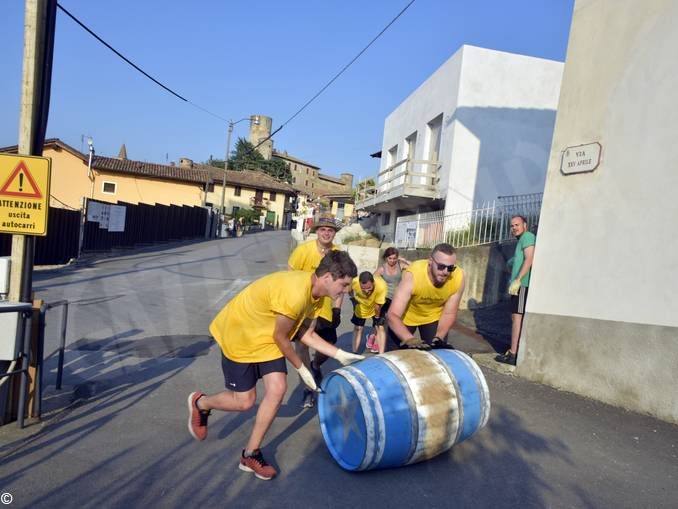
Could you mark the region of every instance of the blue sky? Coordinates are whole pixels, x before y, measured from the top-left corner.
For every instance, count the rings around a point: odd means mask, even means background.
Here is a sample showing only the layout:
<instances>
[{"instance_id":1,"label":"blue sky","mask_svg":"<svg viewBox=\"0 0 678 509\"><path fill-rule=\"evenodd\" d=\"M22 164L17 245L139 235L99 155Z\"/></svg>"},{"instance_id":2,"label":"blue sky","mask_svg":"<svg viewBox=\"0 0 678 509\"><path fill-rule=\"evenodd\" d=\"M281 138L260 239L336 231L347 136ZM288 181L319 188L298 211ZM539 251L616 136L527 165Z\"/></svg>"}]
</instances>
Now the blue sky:
<instances>
[{"instance_id":1,"label":"blue sky","mask_svg":"<svg viewBox=\"0 0 678 509\"><path fill-rule=\"evenodd\" d=\"M59 0L62 5L140 67L183 96L222 117L237 120L256 113L272 116L274 129L291 116L398 13L409 0L326 1L294 0L229 1L121 0L113 1ZM333 175L346 171L363 178L376 174L379 163L368 156L381 148L384 118L463 44L564 61L574 0L417 0L383 36L318 99L274 137L274 147L320 166L322 172ZM92 136L97 153L114 157L125 142L129 158L162 163L185 157L198 161L225 156L227 124L181 101L140 75L59 11L57 24L48 137L58 137L80 150L82 134ZM0 147L17 143L23 37L24 0L3 1L0 31L3 35L0 88ZM233 139L247 134L247 121L236 126Z\"/></svg>"}]
</instances>

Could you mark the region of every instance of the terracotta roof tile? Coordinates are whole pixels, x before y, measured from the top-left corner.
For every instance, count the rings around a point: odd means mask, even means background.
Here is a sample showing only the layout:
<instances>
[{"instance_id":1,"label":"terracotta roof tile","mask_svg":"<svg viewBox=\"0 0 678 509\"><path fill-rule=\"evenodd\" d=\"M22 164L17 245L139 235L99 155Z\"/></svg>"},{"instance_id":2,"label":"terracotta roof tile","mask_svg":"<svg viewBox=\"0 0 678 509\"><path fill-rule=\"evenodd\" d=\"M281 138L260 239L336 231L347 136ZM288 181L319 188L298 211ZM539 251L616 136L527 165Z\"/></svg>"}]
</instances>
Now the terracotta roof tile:
<instances>
[{"instance_id":1,"label":"terracotta roof tile","mask_svg":"<svg viewBox=\"0 0 678 509\"><path fill-rule=\"evenodd\" d=\"M226 176L226 181L227 185L237 186L285 193L288 194L295 194L294 188L285 182L279 180L262 171L245 170L239 171L228 170ZM199 167L209 172L211 179L216 183L221 184L224 177L224 169L207 166L201 166Z\"/></svg>"},{"instance_id":2,"label":"terracotta roof tile","mask_svg":"<svg viewBox=\"0 0 678 509\"><path fill-rule=\"evenodd\" d=\"M163 165L145 162L112 158L100 156L94 156L92 163L92 168L99 170L117 172L177 181L203 184L211 180L208 172L200 168L188 168L179 166Z\"/></svg>"}]
</instances>

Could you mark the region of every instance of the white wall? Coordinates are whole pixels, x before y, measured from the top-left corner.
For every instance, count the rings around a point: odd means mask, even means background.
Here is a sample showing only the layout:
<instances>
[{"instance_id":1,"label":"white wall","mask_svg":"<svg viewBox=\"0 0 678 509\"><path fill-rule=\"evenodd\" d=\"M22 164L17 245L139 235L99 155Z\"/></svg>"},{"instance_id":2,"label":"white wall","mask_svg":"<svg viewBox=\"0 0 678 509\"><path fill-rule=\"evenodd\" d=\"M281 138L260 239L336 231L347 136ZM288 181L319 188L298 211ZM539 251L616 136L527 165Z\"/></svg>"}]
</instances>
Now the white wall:
<instances>
[{"instance_id":1,"label":"white wall","mask_svg":"<svg viewBox=\"0 0 678 509\"><path fill-rule=\"evenodd\" d=\"M676 138L678 119L678 67L676 63L678 2L666 0L576 0L543 204L516 373L525 377L678 423L678 238L675 233L678 216L678 144ZM591 173L564 175L559 168L565 148L595 142L602 146L601 164Z\"/></svg>"},{"instance_id":2,"label":"white wall","mask_svg":"<svg viewBox=\"0 0 678 509\"><path fill-rule=\"evenodd\" d=\"M579 1L575 12L576 22L573 29L543 204L528 310L534 312L678 327L678 244L675 233L678 216L678 144L675 137L678 132L678 69L676 63L678 3L666 1ZM602 164L592 173L563 176L560 171L561 152L567 147L596 141L602 144Z\"/></svg>"},{"instance_id":3,"label":"white wall","mask_svg":"<svg viewBox=\"0 0 678 509\"><path fill-rule=\"evenodd\" d=\"M439 159L441 163L439 193L447 197L446 213L464 210L501 195L541 192L543 188L563 65L559 62L496 51L464 45L388 116L385 122L382 153L386 155L389 149L398 144L399 159L403 159L405 139L417 131L416 159L427 159L427 123L442 113L442 134ZM380 171L390 166L390 158L382 157Z\"/></svg>"}]
</instances>

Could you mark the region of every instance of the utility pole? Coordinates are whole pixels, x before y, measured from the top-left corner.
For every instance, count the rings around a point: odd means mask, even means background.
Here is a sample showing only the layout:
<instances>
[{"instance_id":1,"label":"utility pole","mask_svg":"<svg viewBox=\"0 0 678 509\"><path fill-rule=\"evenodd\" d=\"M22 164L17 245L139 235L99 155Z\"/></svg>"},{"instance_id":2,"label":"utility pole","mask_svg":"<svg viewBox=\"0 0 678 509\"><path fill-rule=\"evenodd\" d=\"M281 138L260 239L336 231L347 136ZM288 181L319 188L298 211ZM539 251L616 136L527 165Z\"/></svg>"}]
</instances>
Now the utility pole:
<instances>
[{"instance_id":1,"label":"utility pole","mask_svg":"<svg viewBox=\"0 0 678 509\"><path fill-rule=\"evenodd\" d=\"M56 7L56 0L25 0L24 47L18 147L18 154L41 156L48 117ZM9 301L31 302L33 264L34 258L35 236L13 235L12 246Z\"/></svg>"}]
</instances>

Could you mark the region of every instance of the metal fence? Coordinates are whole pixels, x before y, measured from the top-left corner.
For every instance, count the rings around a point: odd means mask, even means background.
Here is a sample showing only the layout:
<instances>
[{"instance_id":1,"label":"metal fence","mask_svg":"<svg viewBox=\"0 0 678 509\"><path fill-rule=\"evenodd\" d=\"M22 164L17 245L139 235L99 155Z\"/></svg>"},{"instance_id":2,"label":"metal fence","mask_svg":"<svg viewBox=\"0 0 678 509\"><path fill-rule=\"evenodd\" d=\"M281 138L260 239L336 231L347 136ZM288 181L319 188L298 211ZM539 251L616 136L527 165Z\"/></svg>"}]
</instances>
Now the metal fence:
<instances>
[{"instance_id":1,"label":"metal fence","mask_svg":"<svg viewBox=\"0 0 678 509\"><path fill-rule=\"evenodd\" d=\"M512 237L509 226L511 217L519 214L526 218L531 231L536 232L538 224L542 198L542 193L499 197L495 200L475 209L445 216L443 210L398 217L396 226L395 243L398 248L430 248L439 243L446 242L458 247L466 247L510 240Z\"/></svg>"}]
</instances>

